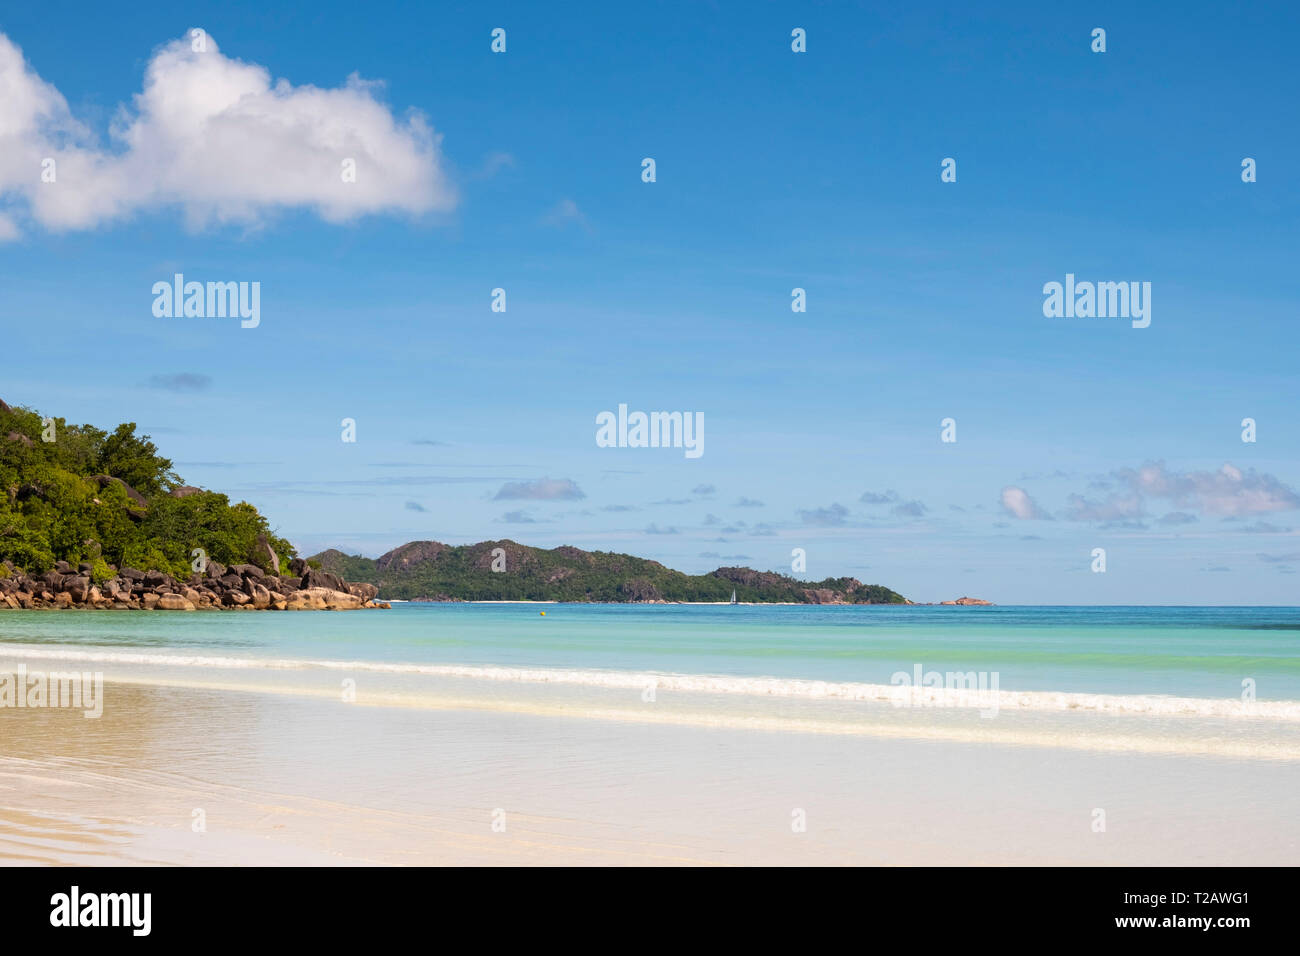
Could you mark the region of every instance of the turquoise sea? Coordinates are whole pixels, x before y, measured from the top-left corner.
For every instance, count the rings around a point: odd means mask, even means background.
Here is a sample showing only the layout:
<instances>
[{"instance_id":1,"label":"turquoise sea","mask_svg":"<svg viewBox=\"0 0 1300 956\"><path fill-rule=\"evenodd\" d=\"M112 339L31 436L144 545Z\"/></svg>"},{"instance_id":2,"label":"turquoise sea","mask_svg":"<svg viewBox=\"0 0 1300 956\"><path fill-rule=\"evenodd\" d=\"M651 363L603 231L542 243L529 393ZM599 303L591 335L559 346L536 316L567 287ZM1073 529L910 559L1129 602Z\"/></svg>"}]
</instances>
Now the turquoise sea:
<instances>
[{"instance_id":1,"label":"turquoise sea","mask_svg":"<svg viewBox=\"0 0 1300 956\"><path fill-rule=\"evenodd\" d=\"M238 660L246 670L275 660L280 668L335 662L387 665L562 669L587 673L595 681L624 672L888 684L899 671L972 671L997 675L1001 690L1239 699L1248 680L1260 701L1300 701L1300 608L1164 607L984 607L440 604L410 603L386 611L295 613L0 612L0 658L10 651L38 658L59 650L61 658L114 663L221 664L221 659Z\"/></svg>"}]
</instances>

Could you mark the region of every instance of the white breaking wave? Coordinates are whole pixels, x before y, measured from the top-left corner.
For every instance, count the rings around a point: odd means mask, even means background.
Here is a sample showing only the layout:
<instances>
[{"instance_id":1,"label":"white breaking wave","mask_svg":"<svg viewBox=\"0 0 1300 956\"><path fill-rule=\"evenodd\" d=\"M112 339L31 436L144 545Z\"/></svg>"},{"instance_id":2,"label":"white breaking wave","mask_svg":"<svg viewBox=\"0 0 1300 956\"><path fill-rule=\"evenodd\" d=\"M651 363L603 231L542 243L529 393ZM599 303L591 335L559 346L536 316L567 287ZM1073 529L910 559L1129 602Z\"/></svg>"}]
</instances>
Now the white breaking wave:
<instances>
[{"instance_id":1,"label":"white breaking wave","mask_svg":"<svg viewBox=\"0 0 1300 956\"><path fill-rule=\"evenodd\" d=\"M646 671L481 666L319 659L243 657L0 645L0 660L11 659L228 670L297 671L322 670L380 673L513 683L554 684L640 691L652 687L657 691L858 702L880 702L913 707L989 708L1036 711L1072 711L1155 716L1221 717L1300 721L1300 701L1243 701L1231 698L1201 698L1072 692L957 689L788 678L690 674Z\"/></svg>"}]
</instances>

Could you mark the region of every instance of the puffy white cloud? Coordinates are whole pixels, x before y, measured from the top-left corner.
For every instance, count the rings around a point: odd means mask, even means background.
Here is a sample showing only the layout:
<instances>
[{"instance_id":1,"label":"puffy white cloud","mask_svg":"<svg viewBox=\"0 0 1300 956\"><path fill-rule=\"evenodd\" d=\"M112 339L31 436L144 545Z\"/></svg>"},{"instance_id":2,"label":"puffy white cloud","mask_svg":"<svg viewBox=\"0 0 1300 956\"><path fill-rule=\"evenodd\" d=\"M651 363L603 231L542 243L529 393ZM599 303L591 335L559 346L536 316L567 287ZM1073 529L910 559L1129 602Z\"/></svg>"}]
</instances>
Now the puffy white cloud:
<instances>
[{"instance_id":1,"label":"puffy white cloud","mask_svg":"<svg viewBox=\"0 0 1300 956\"><path fill-rule=\"evenodd\" d=\"M1014 486L1006 486L1001 493L1001 505L1004 512L1020 520L1035 520L1048 519L1050 516L1040 508L1036 501L1022 488Z\"/></svg>"},{"instance_id":2,"label":"puffy white cloud","mask_svg":"<svg viewBox=\"0 0 1300 956\"><path fill-rule=\"evenodd\" d=\"M351 75L341 87L325 89L273 79L267 68L225 56L209 35L203 51L195 51L188 36L159 48L146 67L143 90L117 112L107 147L72 115L61 92L40 78L11 39L0 33L0 239L13 238L26 218L52 230L88 229L147 209L180 208L191 227L230 222L255 225L278 210L308 208L329 222L344 222L371 213L423 214L452 208L456 198L440 156L440 140L423 116L413 111L400 120L377 97L380 85ZM355 162L355 181L344 181L346 161Z\"/></svg>"}]
</instances>

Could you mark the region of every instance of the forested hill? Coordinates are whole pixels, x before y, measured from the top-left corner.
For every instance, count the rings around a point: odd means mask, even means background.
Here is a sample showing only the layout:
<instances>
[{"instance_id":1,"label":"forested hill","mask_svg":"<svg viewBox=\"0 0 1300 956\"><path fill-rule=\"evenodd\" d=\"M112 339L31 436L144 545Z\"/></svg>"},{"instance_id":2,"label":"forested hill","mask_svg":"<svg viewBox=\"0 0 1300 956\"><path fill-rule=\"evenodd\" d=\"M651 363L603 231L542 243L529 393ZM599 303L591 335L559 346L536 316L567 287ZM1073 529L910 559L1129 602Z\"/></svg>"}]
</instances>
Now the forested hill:
<instances>
[{"instance_id":1,"label":"forested hill","mask_svg":"<svg viewBox=\"0 0 1300 956\"><path fill-rule=\"evenodd\" d=\"M232 504L225 495L185 485L148 437L137 435L135 423L120 424L111 433L90 425L78 425L0 401L0 560L34 575L50 571L58 561L92 565L95 584L107 580L120 567L153 570L184 579L192 575L195 549L200 549L207 559L229 565L253 564L274 575L284 572L295 553L289 542L273 534L266 519L248 502Z\"/></svg>"},{"instance_id":2,"label":"forested hill","mask_svg":"<svg viewBox=\"0 0 1300 956\"><path fill-rule=\"evenodd\" d=\"M658 562L619 553L586 551L568 546L545 550L503 540L454 547L435 541L416 541L401 546L376 559L347 555L334 549L323 552L308 560L349 580L377 584L381 597L414 600L549 600L574 602L729 601L734 590L739 602L833 604L907 604L906 598L883 586L863 584L854 578L835 578L813 583L770 572L732 567L694 576L667 568Z\"/></svg>"}]
</instances>

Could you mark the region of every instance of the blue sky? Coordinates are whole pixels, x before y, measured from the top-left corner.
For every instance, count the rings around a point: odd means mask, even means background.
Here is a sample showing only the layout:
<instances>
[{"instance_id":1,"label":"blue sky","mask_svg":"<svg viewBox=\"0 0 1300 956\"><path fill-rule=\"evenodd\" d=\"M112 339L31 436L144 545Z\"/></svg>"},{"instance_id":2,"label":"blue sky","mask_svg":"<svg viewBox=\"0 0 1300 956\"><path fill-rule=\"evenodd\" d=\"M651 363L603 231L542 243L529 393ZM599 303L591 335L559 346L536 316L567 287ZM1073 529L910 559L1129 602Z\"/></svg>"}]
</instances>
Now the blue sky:
<instances>
[{"instance_id":1,"label":"blue sky","mask_svg":"<svg viewBox=\"0 0 1300 956\"><path fill-rule=\"evenodd\" d=\"M849 574L924 601L975 595L1003 603L1293 603L1300 552L1300 396L1296 378L1297 20L1294 7L1096 4L927 5L892 11L854 4L447 5L135 5L124 11L92 5L10 6L0 30L22 53L0 58L0 78L40 77L0 105L0 223L5 353L0 398L102 426L137 421L191 482L252 501L306 554L330 546L373 555L412 538L463 543L491 538L634 552L694 573L730 563L789 571L793 547L807 551L807 578ZM152 285L178 272L196 280L261 282L261 323L154 317ZM1044 318L1042 285L1065 278L1152 283L1152 325L1135 330L1125 318ZM704 413L706 451L596 447L595 416L618 407ZM210 35L209 65L233 75L253 64L288 85L265 95L272 119L236 106L216 115L203 85L184 85L189 30ZM353 193L312 178L353 146L367 152ZM38 185L40 155L60 157L59 182ZM957 159L957 183L939 181L944 157ZM790 311L793 287L807 289L807 313ZM305 87L342 91L322 109ZM507 30L506 53L489 51L493 27ZM807 30L807 53L790 51L792 28ZM1242 158L1257 160L1258 182L1241 182ZM940 421L956 419L957 442L940 442ZM1092 28L1107 30L1107 52L1090 51ZM357 442L341 442L341 419L357 420ZM1258 441L1240 440L1244 417L1257 420ZM157 100L135 100L154 69ZM642 158L655 158L657 182L641 181ZM1096 547L1107 549L1107 573L1090 570ZM489 309L496 287L506 289L507 312Z\"/></svg>"}]
</instances>

